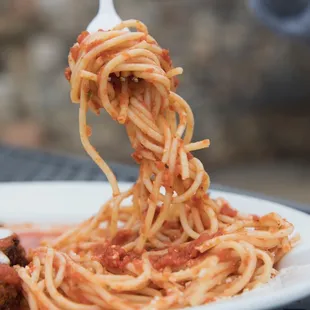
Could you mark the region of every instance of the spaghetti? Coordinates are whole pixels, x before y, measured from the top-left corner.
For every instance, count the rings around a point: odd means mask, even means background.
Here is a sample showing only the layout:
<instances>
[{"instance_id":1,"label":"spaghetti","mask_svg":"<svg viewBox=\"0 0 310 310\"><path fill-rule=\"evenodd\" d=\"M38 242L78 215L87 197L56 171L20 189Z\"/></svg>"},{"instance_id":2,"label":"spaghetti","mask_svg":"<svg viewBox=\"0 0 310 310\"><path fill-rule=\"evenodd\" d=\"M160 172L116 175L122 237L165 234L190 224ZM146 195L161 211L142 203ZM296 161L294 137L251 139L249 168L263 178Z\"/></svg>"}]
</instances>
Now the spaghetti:
<instances>
[{"instance_id":1,"label":"spaghetti","mask_svg":"<svg viewBox=\"0 0 310 310\"><path fill-rule=\"evenodd\" d=\"M109 309L166 309L200 305L222 298L229 297L254 288L270 280L277 272L274 266L294 245L296 238L292 238L293 225L273 212L261 217L253 215L244 215L234 209L223 199L211 199L207 193L209 185L209 177L200 161L190 152L209 147L209 140L191 142L194 126L194 119L190 107L175 91L178 83L176 76L182 73L182 69L173 67L168 51L161 48L149 34L145 25L139 21L131 20L121 23L112 30L93 33L83 32L69 52L69 66L64 73L71 84L71 100L79 105L79 124L81 140L85 150L107 176L113 191L113 197L103 205L97 214L49 243L31 251L31 262L26 268L16 267L23 284L24 294L31 309L63 309L86 310ZM120 191L115 175L90 143L91 130L86 118L88 109L99 115L104 108L114 120L125 126L134 152L132 156L140 166L139 176L133 187L124 192ZM126 32L125 27L135 28L135 32Z\"/></svg>"}]
</instances>

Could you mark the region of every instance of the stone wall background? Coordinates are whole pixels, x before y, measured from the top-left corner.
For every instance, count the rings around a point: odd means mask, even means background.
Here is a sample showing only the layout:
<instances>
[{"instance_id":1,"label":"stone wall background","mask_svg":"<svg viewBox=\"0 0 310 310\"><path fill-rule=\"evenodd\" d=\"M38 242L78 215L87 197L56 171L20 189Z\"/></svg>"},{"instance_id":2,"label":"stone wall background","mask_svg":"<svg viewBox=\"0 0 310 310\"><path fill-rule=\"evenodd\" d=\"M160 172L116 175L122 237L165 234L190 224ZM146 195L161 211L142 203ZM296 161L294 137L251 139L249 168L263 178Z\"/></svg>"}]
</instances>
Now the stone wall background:
<instances>
[{"instance_id":1,"label":"stone wall background","mask_svg":"<svg viewBox=\"0 0 310 310\"><path fill-rule=\"evenodd\" d=\"M192 106L196 119L195 139L211 138L212 148L198 154L210 171L214 180L234 185L238 178L241 187L252 187L259 170L261 176L259 189L266 192L282 182L283 178L270 181L274 170L269 166L278 167L281 162L286 180L293 180L277 192L284 196L299 184L310 186L309 178L304 175L310 165L310 45L291 39L275 35L258 22L248 9L244 0L115 0L117 10L123 19L138 18L145 22L163 47L170 49L174 64L183 67L185 71L178 91ZM77 34L84 29L96 13L98 4L96 0L0 0L0 142L45 149L55 152L84 155L79 139L77 125L77 107L69 103L69 87L63 75L69 48L75 40ZM89 116L94 128L93 142L106 159L129 163L131 150L123 129L103 114L99 117ZM301 167L301 173L290 174L288 167ZM310 202L310 196L305 190L303 201ZM287 196L299 199L300 192ZM251 177L254 182L248 182L250 173Z\"/></svg>"}]
</instances>

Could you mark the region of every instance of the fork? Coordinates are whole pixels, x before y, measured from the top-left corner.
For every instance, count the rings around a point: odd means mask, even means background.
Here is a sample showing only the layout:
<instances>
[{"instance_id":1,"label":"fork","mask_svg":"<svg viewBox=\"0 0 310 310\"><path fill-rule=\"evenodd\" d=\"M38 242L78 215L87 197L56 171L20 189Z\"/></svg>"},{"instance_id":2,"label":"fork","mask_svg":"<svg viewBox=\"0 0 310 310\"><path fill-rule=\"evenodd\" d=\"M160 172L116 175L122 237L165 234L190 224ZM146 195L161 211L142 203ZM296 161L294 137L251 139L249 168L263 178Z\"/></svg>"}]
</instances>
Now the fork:
<instances>
[{"instance_id":1,"label":"fork","mask_svg":"<svg viewBox=\"0 0 310 310\"><path fill-rule=\"evenodd\" d=\"M123 21L121 19L118 15L115 9L114 5L113 0L99 0L99 9L97 14L94 18L90 23L86 29L90 32L94 32L100 29L107 30L111 29L112 28Z\"/></svg>"}]
</instances>

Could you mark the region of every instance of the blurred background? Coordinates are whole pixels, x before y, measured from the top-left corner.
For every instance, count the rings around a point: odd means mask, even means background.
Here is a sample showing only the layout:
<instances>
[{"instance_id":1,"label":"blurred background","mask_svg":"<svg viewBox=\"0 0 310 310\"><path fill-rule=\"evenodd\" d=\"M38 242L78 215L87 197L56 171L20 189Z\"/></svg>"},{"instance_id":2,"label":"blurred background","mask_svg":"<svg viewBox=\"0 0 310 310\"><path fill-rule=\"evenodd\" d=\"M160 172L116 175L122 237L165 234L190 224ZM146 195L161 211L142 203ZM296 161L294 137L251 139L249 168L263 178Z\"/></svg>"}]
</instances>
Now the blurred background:
<instances>
[{"instance_id":1,"label":"blurred background","mask_svg":"<svg viewBox=\"0 0 310 310\"><path fill-rule=\"evenodd\" d=\"M190 103L196 118L195 140L211 138L211 148L197 154L209 172L213 182L259 192L310 204L310 44L275 34L259 22L248 8L245 0L115 0L115 6L122 19L137 18L146 23L150 31L162 46L170 50L174 65L183 67L185 71L178 92ZM99 2L92 0L0 0L0 144L8 144L28 148L42 149L50 152L85 157L78 134L78 106L70 104L69 85L62 74L67 64L67 54L76 37L88 24L97 12ZM93 143L105 159L116 162L133 164L130 156L131 150L124 129L109 119L103 112L100 117L90 115L89 119L93 126Z\"/></svg>"}]
</instances>

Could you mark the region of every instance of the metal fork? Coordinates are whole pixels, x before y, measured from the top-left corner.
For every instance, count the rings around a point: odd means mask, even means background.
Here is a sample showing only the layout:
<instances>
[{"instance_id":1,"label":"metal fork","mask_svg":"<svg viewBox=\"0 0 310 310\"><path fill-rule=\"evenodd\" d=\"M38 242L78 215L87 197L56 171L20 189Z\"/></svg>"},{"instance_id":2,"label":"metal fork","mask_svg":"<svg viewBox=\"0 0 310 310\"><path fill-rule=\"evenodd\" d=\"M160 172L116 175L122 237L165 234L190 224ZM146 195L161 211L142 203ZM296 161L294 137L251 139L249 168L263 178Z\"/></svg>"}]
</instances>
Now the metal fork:
<instances>
[{"instance_id":1,"label":"metal fork","mask_svg":"<svg viewBox=\"0 0 310 310\"><path fill-rule=\"evenodd\" d=\"M121 18L118 15L115 9L114 5L113 0L99 0L99 9L97 14L94 18L90 23L86 29L90 32L94 32L100 30L98 29L108 30L112 28L121 22L122 22Z\"/></svg>"}]
</instances>

